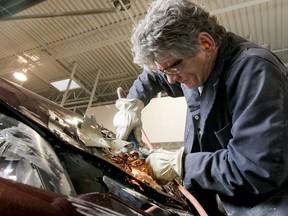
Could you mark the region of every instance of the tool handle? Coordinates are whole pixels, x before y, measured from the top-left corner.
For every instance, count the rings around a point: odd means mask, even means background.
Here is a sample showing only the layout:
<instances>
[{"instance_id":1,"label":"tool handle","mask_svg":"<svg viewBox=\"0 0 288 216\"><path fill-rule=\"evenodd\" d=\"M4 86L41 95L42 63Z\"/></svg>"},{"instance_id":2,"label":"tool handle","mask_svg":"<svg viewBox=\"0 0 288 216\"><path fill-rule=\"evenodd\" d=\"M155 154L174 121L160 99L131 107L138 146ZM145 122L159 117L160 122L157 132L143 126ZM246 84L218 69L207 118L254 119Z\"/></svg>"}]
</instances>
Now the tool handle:
<instances>
[{"instance_id":1,"label":"tool handle","mask_svg":"<svg viewBox=\"0 0 288 216\"><path fill-rule=\"evenodd\" d=\"M130 134L128 136L127 141L133 143L134 147L134 148L139 149L140 147L138 142L134 134L134 133L133 129Z\"/></svg>"}]
</instances>

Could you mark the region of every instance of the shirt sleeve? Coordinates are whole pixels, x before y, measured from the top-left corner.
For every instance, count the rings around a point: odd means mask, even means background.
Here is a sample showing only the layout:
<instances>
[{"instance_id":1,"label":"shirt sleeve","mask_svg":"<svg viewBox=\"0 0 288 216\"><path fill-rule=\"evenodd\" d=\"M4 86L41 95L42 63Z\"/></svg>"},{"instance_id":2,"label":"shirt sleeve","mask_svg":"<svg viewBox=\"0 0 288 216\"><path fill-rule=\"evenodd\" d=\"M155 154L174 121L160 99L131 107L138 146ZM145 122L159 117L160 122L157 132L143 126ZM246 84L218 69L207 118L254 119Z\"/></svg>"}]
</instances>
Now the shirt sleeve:
<instances>
[{"instance_id":1,"label":"shirt sleeve","mask_svg":"<svg viewBox=\"0 0 288 216\"><path fill-rule=\"evenodd\" d=\"M169 84L167 80L166 75L160 72L152 72L148 69L144 69L144 70L138 77L134 82L128 93L127 98L130 99L139 99L143 101L146 106L150 101L153 98L160 92L166 92L169 96L174 97L178 97L183 96L183 92L180 84L179 83L173 84Z\"/></svg>"}]
</instances>

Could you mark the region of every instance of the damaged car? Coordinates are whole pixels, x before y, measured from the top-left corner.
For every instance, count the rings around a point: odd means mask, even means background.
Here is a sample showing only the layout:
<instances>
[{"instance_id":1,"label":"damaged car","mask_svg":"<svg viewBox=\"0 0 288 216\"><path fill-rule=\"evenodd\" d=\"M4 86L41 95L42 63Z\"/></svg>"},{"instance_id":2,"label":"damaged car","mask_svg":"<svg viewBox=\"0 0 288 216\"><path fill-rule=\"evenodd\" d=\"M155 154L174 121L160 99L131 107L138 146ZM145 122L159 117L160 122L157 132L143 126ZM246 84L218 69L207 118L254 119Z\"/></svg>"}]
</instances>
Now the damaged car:
<instances>
[{"instance_id":1,"label":"damaged car","mask_svg":"<svg viewBox=\"0 0 288 216\"><path fill-rule=\"evenodd\" d=\"M0 195L1 203L0 212L9 215L17 214L26 215L38 213L42 215L179 215L199 215L194 206L173 183L162 186L158 185L148 174L145 165L145 158L128 142L116 139L113 133L96 122L96 117L81 116L18 85L4 79L0 79L0 177L1 191Z\"/></svg>"}]
</instances>

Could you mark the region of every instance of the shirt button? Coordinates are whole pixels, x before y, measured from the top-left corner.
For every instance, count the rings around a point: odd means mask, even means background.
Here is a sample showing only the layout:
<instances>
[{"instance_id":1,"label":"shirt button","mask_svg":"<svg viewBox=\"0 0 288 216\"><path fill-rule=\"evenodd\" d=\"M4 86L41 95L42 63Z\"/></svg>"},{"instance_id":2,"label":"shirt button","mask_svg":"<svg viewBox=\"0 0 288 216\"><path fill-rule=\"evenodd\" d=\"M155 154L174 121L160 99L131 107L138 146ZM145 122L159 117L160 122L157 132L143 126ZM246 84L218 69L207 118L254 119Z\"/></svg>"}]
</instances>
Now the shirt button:
<instances>
[{"instance_id":1,"label":"shirt button","mask_svg":"<svg viewBox=\"0 0 288 216\"><path fill-rule=\"evenodd\" d=\"M197 115L195 116L194 117L195 120L199 120L199 116Z\"/></svg>"}]
</instances>

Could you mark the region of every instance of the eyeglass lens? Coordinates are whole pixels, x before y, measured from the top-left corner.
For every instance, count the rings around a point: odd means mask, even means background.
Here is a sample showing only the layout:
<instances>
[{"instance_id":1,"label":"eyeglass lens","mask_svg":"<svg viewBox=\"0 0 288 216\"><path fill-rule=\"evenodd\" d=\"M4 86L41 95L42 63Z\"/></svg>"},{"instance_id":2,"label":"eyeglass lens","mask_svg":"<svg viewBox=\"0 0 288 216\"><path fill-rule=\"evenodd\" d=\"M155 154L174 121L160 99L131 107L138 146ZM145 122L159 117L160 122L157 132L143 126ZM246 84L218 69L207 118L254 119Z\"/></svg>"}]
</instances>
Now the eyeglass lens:
<instances>
[{"instance_id":1,"label":"eyeglass lens","mask_svg":"<svg viewBox=\"0 0 288 216\"><path fill-rule=\"evenodd\" d=\"M179 68L177 67L181 64L182 60L183 59L179 60L178 60L168 68L164 69L163 72L167 74L174 74L179 73Z\"/></svg>"}]
</instances>

